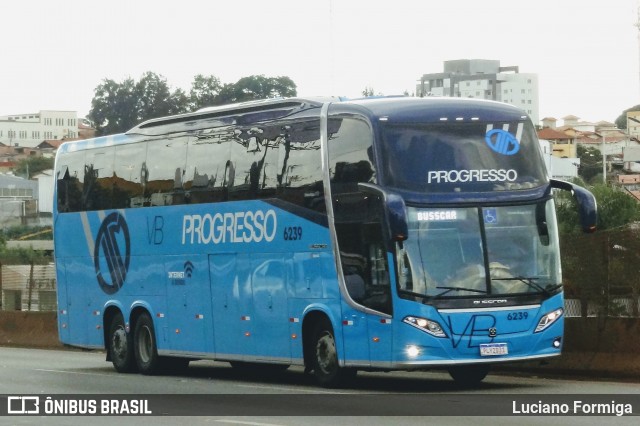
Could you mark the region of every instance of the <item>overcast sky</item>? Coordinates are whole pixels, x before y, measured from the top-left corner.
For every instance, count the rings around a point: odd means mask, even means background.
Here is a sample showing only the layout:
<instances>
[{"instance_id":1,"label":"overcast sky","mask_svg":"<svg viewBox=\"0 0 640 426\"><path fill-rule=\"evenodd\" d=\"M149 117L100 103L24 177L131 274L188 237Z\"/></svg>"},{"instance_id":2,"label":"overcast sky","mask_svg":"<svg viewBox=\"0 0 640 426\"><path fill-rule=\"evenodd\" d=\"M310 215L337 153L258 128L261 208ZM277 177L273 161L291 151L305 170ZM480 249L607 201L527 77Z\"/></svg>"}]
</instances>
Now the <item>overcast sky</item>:
<instances>
[{"instance_id":1,"label":"overcast sky","mask_svg":"<svg viewBox=\"0 0 640 426\"><path fill-rule=\"evenodd\" d=\"M482 0L395 0L387 2L372 0L181 0L176 2L137 0L32 0L2 2L0 9L0 115L28 113L44 109L75 110L80 117L88 114L95 89L105 77L119 82L128 77L138 80L146 70L165 76L172 89L181 88L188 92L195 74L214 75L227 84L249 75L288 76L297 84L299 96L359 96L366 86L387 95L415 92L415 84L422 74L442 71L443 61L457 59L499 59L503 66L519 65L520 72L539 74L540 118L550 116L560 119L570 113L588 121L613 120L625 109L640 103L637 0Z\"/></svg>"}]
</instances>

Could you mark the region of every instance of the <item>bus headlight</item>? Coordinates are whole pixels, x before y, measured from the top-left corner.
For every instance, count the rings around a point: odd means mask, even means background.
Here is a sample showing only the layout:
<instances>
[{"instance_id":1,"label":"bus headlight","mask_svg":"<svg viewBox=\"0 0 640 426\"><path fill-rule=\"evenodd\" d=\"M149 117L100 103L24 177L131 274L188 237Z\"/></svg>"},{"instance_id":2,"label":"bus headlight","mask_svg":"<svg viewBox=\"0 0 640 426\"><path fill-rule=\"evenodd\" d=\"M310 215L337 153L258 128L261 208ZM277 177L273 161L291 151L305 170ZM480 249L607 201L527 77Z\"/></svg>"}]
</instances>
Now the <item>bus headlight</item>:
<instances>
[{"instance_id":1,"label":"bus headlight","mask_svg":"<svg viewBox=\"0 0 640 426\"><path fill-rule=\"evenodd\" d=\"M446 333L443 330L439 323L428 319L418 317L408 316L403 319L403 322L415 327L427 333L436 337L447 337Z\"/></svg>"},{"instance_id":2,"label":"bus headlight","mask_svg":"<svg viewBox=\"0 0 640 426\"><path fill-rule=\"evenodd\" d=\"M563 310L564 309L560 308L548 313L541 318L534 332L537 333L543 331L551 325L560 318L563 314Z\"/></svg>"}]
</instances>

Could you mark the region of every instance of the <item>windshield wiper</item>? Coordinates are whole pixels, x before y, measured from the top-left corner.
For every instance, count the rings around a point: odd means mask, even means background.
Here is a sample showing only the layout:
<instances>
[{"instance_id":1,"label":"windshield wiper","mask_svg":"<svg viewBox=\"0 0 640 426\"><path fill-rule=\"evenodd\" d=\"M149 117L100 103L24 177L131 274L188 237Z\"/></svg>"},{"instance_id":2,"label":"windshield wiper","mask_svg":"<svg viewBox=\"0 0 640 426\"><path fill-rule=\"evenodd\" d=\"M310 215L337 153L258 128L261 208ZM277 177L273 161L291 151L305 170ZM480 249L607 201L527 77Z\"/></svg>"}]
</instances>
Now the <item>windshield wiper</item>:
<instances>
[{"instance_id":1,"label":"windshield wiper","mask_svg":"<svg viewBox=\"0 0 640 426\"><path fill-rule=\"evenodd\" d=\"M492 281L519 281L525 284L529 287L540 292L545 294L546 296L550 296L550 291L536 283L534 280L538 280L541 278L535 277L514 276L516 277L504 278L491 278Z\"/></svg>"},{"instance_id":2,"label":"windshield wiper","mask_svg":"<svg viewBox=\"0 0 640 426\"><path fill-rule=\"evenodd\" d=\"M470 288L460 287L440 286L439 286L435 288L438 289L442 289L446 290L432 297L435 298L439 298L452 291L465 291L484 294L487 293L486 290L481 290Z\"/></svg>"}]
</instances>

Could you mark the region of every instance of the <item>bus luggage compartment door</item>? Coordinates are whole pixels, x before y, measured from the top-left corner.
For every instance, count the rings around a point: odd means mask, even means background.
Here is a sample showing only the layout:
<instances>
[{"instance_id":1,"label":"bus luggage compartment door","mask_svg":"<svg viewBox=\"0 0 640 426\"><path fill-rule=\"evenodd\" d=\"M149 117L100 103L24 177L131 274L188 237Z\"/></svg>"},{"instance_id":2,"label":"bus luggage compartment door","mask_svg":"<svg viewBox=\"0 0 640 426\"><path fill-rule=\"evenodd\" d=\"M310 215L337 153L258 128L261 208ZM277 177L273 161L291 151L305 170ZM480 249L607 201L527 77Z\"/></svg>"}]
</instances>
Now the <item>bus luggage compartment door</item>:
<instances>
[{"instance_id":1,"label":"bus luggage compartment door","mask_svg":"<svg viewBox=\"0 0 640 426\"><path fill-rule=\"evenodd\" d=\"M216 353L216 358L227 360L244 360L249 355L254 353L254 345L251 337L253 333L253 314L251 304L250 267L243 268L239 267L243 262L239 262L236 254L209 255L209 269L212 300L214 345Z\"/></svg>"}]
</instances>

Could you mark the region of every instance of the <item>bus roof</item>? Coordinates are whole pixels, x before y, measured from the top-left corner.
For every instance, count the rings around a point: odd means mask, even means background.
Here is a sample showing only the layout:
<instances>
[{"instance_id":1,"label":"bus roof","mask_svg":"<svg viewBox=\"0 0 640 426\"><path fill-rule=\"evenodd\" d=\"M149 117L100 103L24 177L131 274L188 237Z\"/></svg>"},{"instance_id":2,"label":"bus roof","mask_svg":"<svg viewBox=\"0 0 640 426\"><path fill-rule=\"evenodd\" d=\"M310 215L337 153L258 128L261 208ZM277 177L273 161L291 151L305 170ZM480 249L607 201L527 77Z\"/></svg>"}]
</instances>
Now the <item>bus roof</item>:
<instances>
[{"instance_id":1,"label":"bus roof","mask_svg":"<svg viewBox=\"0 0 640 426\"><path fill-rule=\"evenodd\" d=\"M337 110L352 111L356 109L368 115L373 119L380 119L392 122L433 122L470 120L493 121L519 121L527 118L526 112L505 103L485 100L463 98L429 97L425 98L401 97L366 98L351 100L334 97L325 98L285 98L271 99L204 108L196 112L148 120L129 130L126 134L156 135L169 132L194 130L201 127L197 122L202 122L205 126L210 127L257 122L283 118L308 109L321 107L324 102L331 102L337 105Z\"/></svg>"},{"instance_id":2,"label":"bus roof","mask_svg":"<svg viewBox=\"0 0 640 426\"><path fill-rule=\"evenodd\" d=\"M232 104L214 107L203 108L195 112L147 120L126 132L127 135L155 135L173 132L195 130L203 127L212 127L228 125L251 123L282 118L301 111L312 108L320 108L323 102L316 99L288 98L271 99Z\"/></svg>"},{"instance_id":3,"label":"bus roof","mask_svg":"<svg viewBox=\"0 0 640 426\"><path fill-rule=\"evenodd\" d=\"M440 97L417 98L413 97L391 97L387 98L362 99L344 102L340 105L346 108L350 105L356 105L368 111L372 119L376 119L391 123L395 122L408 123L431 123L464 121L462 122L477 121L520 121L529 118L525 112L511 105L499 102L479 99ZM342 109L339 105L336 110L340 111Z\"/></svg>"}]
</instances>

